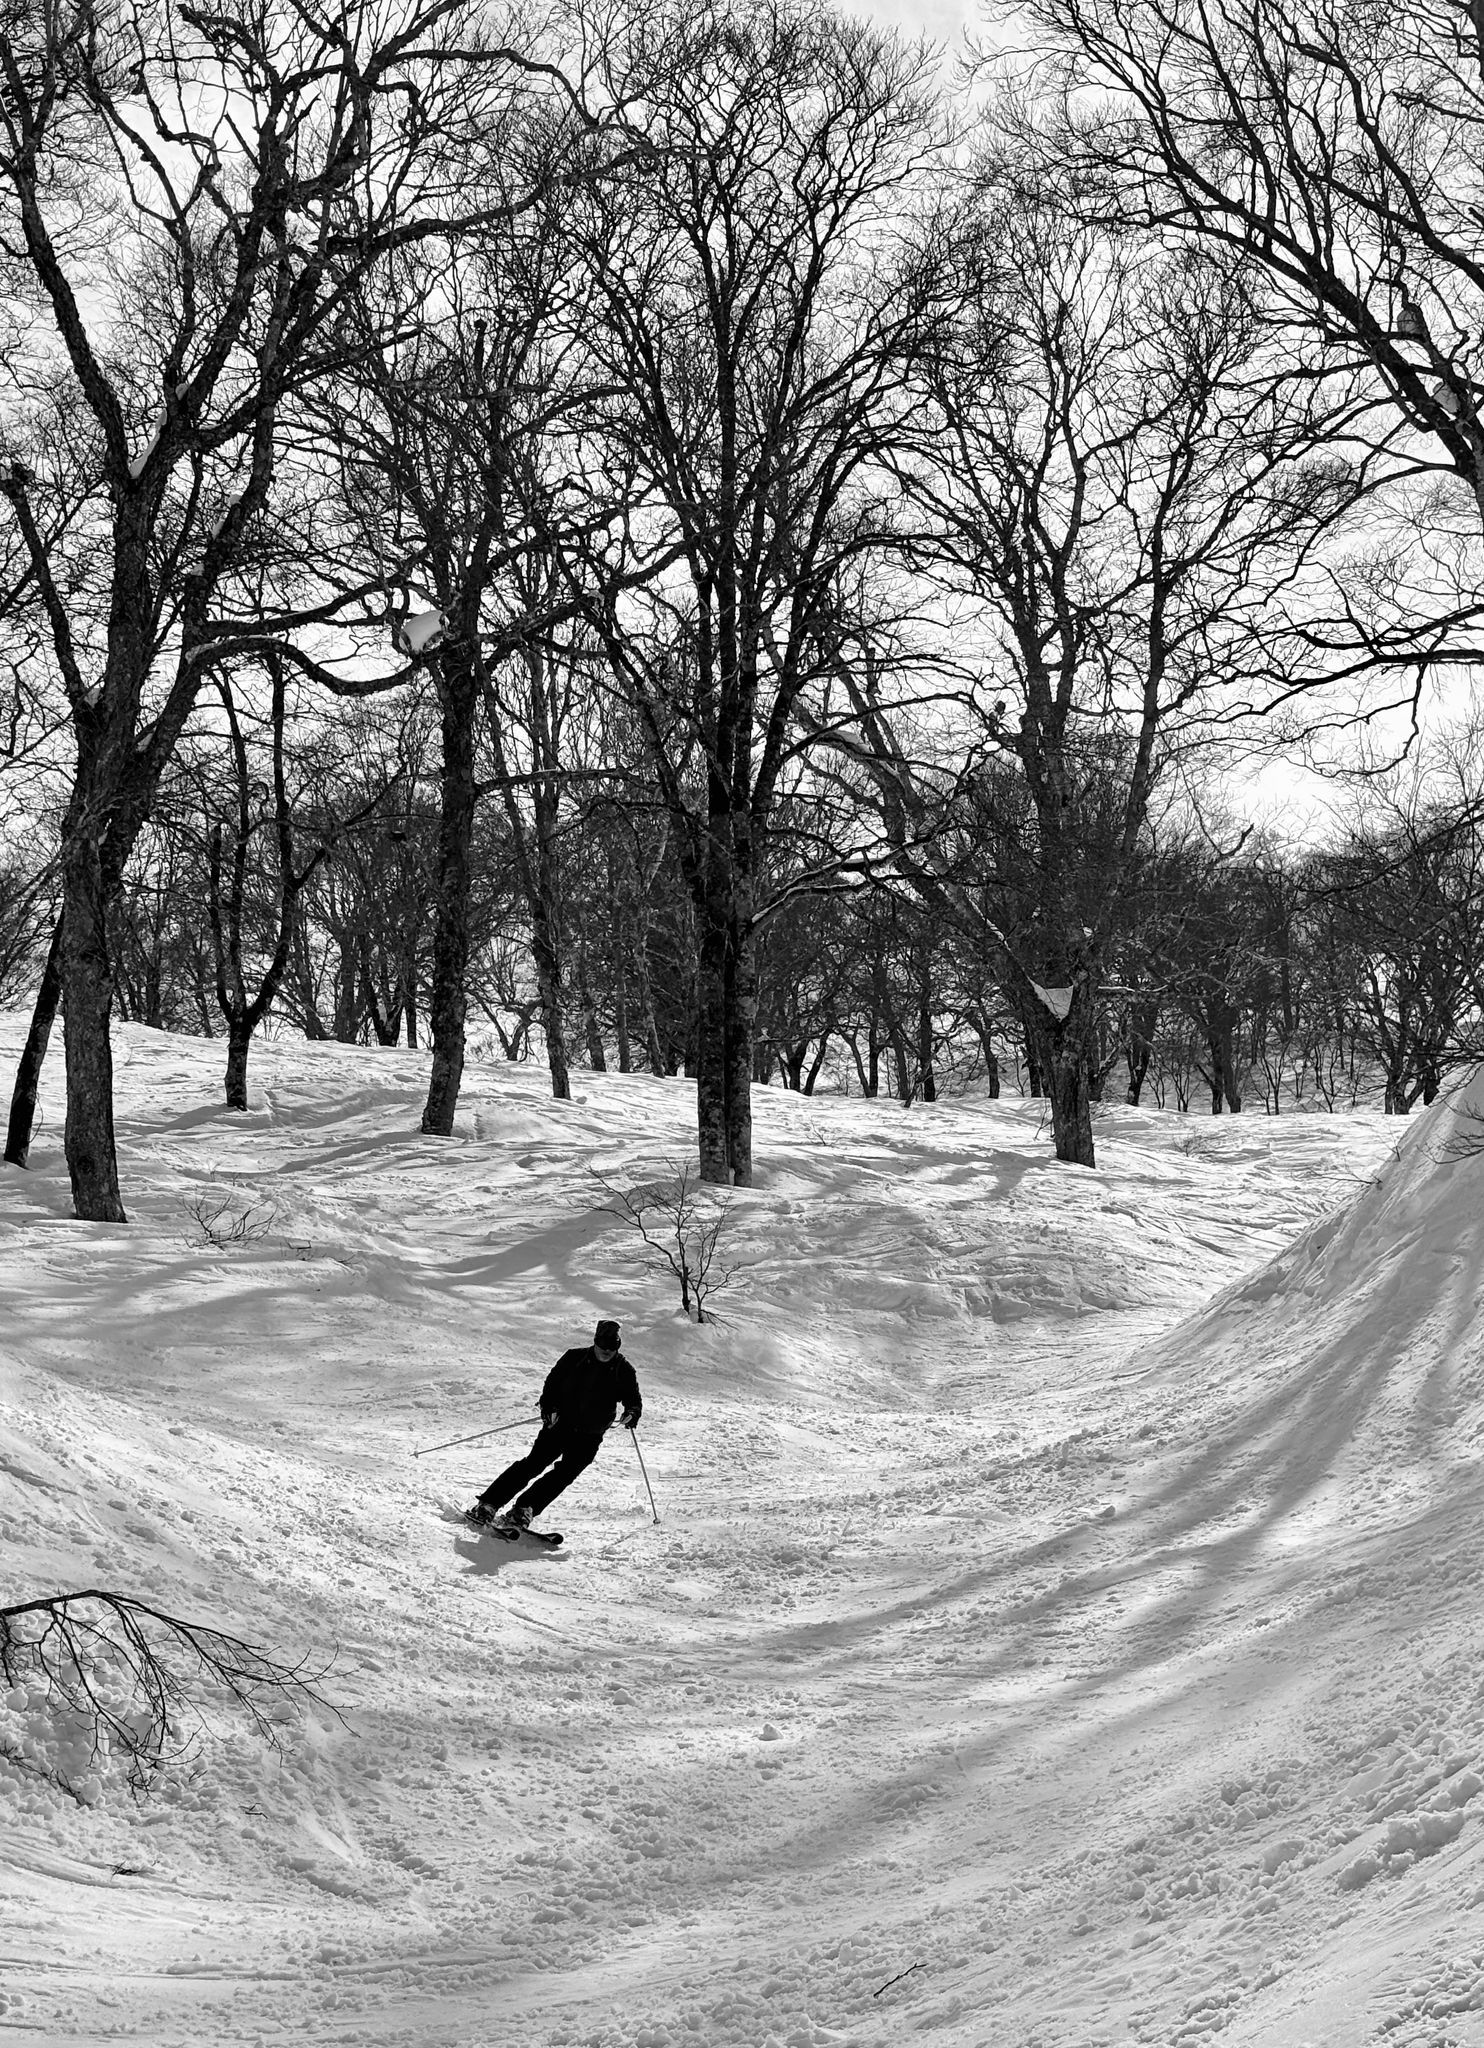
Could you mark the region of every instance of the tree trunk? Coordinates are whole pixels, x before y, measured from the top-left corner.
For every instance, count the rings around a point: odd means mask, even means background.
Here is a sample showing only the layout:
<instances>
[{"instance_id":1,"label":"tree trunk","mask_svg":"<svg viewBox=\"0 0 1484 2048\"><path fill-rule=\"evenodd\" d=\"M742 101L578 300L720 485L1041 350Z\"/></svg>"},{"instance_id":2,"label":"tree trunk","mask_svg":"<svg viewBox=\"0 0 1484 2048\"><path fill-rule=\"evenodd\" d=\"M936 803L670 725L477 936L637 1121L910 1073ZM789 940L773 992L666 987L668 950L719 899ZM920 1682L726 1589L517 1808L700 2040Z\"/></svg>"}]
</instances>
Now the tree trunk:
<instances>
[{"instance_id":1,"label":"tree trunk","mask_svg":"<svg viewBox=\"0 0 1484 2048\"><path fill-rule=\"evenodd\" d=\"M697 987L697 1109L701 1180L715 1185L752 1185L752 1069L757 1007L756 939L734 916L730 890L716 889L699 908Z\"/></svg>"},{"instance_id":2,"label":"tree trunk","mask_svg":"<svg viewBox=\"0 0 1484 2048\"><path fill-rule=\"evenodd\" d=\"M1096 1165L1091 1116L1091 1053L1084 1010L1085 992L1080 983L1075 989L1067 1016L1061 1020L1048 1011L1036 1015L1031 1021L1036 1041L1031 1056L1038 1068L1051 1109L1054 1155L1059 1161L1092 1167Z\"/></svg>"},{"instance_id":3,"label":"tree trunk","mask_svg":"<svg viewBox=\"0 0 1484 2048\"><path fill-rule=\"evenodd\" d=\"M727 936L724 919L702 913L698 949L695 1058L700 1175L703 1182L725 1186L729 1181L726 1087L727 1079L725 1036Z\"/></svg>"},{"instance_id":4,"label":"tree trunk","mask_svg":"<svg viewBox=\"0 0 1484 2048\"><path fill-rule=\"evenodd\" d=\"M579 945L576 966L578 1003L583 1025L589 1062L593 1071L607 1073L606 1054L594 1000L588 978L585 947Z\"/></svg>"},{"instance_id":5,"label":"tree trunk","mask_svg":"<svg viewBox=\"0 0 1484 2048\"><path fill-rule=\"evenodd\" d=\"M1152 1048L1147 1043L1135 1042L1129 1046L1129 1076L1126 1100L1129 1106L1139 1106L1143 1088L1152 1058Z\"/></svg>"},{"instance_id":6,"label":"tree trunk","mask_svg":"<svg viewBox=\"0 0 1484 2048\"><path fill-rule=\"evenodd\" d=\"M1080 1044L1065 1042L1053 1050L1047 1063L1055 1156L1059 1161L1092 1167L1096 1164L1092 1129L1088 1063L1085 1050Z\"/></svg>"},{"instance_id":7,"label":"tree trunk","mask_svg":"<svg viewBox=\"0 0 1484 2048\"><path fill-rule=\"evenodd\" d=\"M10 1109L5 1161L23 1168L28 1164L40 1078L60 999L62 980L62 924L59 917L53 933L25 1044L18 1064Z\"/></svg>"},{"instance_id":8,"label":"tree trunk","mask_svg":"<svg viewBox=\"0 0 1484 2048\"><path fill-rule=\"evenodd\" d=\"M755 938L732 925L728 949L724 1015L727 1082L726 1096L727 1158L732 1185L751 1186L753 1171L753 1123L751 1105L752 1065L758 994Z\"/></svg>"},{"instance_id":9,"label":"tree trunk","mask_svg":"<svg viewBox=\"0 0 1484 2048\"><path fill-rule=\"evenodd\" d=\"M1001 1072L999 1059L994 1045L992 1028L983 1010L977 1004L969 1008L966 1014L978 1040L984 1061L990 1099L997 1099L1001 1091Z\"/></svg>"},{"instance_id":10,"label":"tree trunk","mask_svg":"<svg viewBox=\"0 0 1484 2048\"><path fill-rule=\"evenodd\" d=\"M81 1221L121 1223L127 1221L118 1183L109 1031L113 988L106 933L106 892L98 841L83 832L68 831L63 844L62 994L67 1085L67 1108L64 1142L76 1217Z\"/></svg>"},{"instance_id":11,"label":"tree trunk","mask_svg":"<svg viewBox=\"0 0 1484 2048\"><path fill-rule=\"evenodd\" d=\"M533 918L532 944L540 1012L554 1100L571 1100L569 1061L561 999L561 979L557 945L548 913L543 906Z\"/></svg>"},{"instance_id":12,"label":"tree trunk","mask_svg":"<svg viewBox=\"0 0 1484 2048\"><path fill-rule=\"evenodd\" d=\"M701 988L698 948L692 947L692 957L695 962L691 979L691 999L684 1012L685 1026L677 1072L687 1078L699 1078L701 1065L700 1044L701 1012Z\"/></svg>"},{"instance_id":13,"label":"tree trunk","mask_svg":"<svg viewBox=\"0 0 1484 2048\"><path fill-rule=\"evenodd\" d=\"M421 1122L424 1134L447 1136L452 1134L465 1057L472 835L476 799L474 725L478 691L471 650L451 648L439 662L442 739L442 778L433 962L426 1014L433 1048L429 1090Z\"/></svg>"},{"instance_id":14,"label":"tree trunk","mask_svg":"<svg viewBox=\"0 0 1484 2048\"><path fill-rule=\"evenodd\" d=\"M246 1016L239 1013L228 1018L228 1048L225 1072L225 1104L229 1110L246 1111L248 1107L247 1076L249 1052L252 1036L252 1025Z\"/></svg>"},{"instance_id":15,"label":"tree trunk","mask_svg":"<svg viewBox=\"0 0 1484 2048\"><path fill-rule=\"evenodd\" d=\"M318 1013L318 993L308 934L307 920L300 918L295 924L292 943L291 974L297 1020L310 1042L328 1042L330 1034Z\"/></svg>"},{"instance_id":16,"label":"tree trunk","mask_svg":"<svg viewBox=\"0 0 1484 2048\"><path fill-rule=\"evenodd\" d=\"M228 1054L225 1072L225 1105L230 1109L247 1110L247 1069L252 1038L281 991L289 962L291 938L290 922L297 916L297 899L300 885L291 880L285 884L280 906L281 927L278 944L252 1001L238 1000L237 1006L223 1006L227 1024ZM236 979L241 987L240 963Z\"/></svg>"},{"instance_id":17,"label":"tree trunk","mask_svg":"<svg viewBox=\"0 0 1484 2048\"><path fill-rule=\"evenodd\" d=\"M1152 1060L1154 1033L1158 1023L1158 1006L1152 1003L1134 1002L1129 1009L1126 1054L1128 1069L1127 1103L1138 1107Z\"/></svg>"},{"instance_id":18,"label":"tree trunk","mask_svg":"<svg viewBox=\"0 0 1484 2048\"><path fill-rule=\"evenodd\" d=\"M156 943L147 954L145 964L144 1011L142 1020L148 1027L159 1030L164 1029L163 1012L163 961L160 949Z\"/></svg>"},{"instance_id":19,"label":"tree trunk","mask_svg":"<svg viewBox=\"0 0 1484 2048\"><path fill-rule=\"evenodd\" d=\"M362 1002L378 1045L392 1047L398 1044L401 1032L401 994L389 987L384 954L379 963L380 975L373 974L371 941L368 935L363 940L361 951L362 969Z\"/></svg>"},{"instance_id":20,"label":"tree trunk","mask_svg":"<svg viewBox=\"0 0 1484 2048\"><path fill-rule=\"evenodd\" d=\"M627 992L623 962L621 953L615 958L615 1014L614 1018L619 1072L625 1074L632 1072L632 1060L629 1034Z\"/></svg>"},{"instance_id":21,"label":"tree trunk","mask_svg":"<svg viewBox=\"0 0 1484 2048\"><path fill-rule=\"evenodd\" d=\"M867 1091L867 1074L865 1064L861 1055L858 1032L853 1030L848 1030L841 1033L850 1051L861 1086L863 1097Z\"/></svg>"},{"instance_id":22,"label":"tree trunk","mask_svg":"<svg viewBox=\"0 0 1484 2048\"><path fill-rule=\"evenodd\" d=\"M192 991L195 1001L202 1035L208 1039L215 1036L205 972L205 961L203 952L197 946L192 955Z\"/></svg>"},{"instance_id":23,"label":"tree trunk","mask_svg":"<svg viewBox=\"0 0 1484 2048\"><path fill-rule=\"evenodd\" d=\"M354 933L344 930L338 937L340 961L335 991L336 998L332 1030L335 1041L352 1044L358 1041L363 1007L357 999L357 991L361 982L359 941Z\"/></svg>"},{"instance_id":24,"label":"tree trunk","mask_svg":"<svg viewBox=\"0 0 1484 2048\"><path fill-rule=\"evenodd\" d=\"M540 1010L554 1100L570 1100L570 1059L563 1003L563 929L558 805L551 784L534 788L534 855L523 863L532 922L532 945Z\"/></svg>"},{"instance_id":25,"label":"tree trunk","mask_svg":"<svg viewBox=\"0 0 1484 2048\"><path fill-rule=\"evenodd\" d=\"M935 1102L937 1098L936 1081L933 1062L934 1044L932 1004L930 983L925 971L920 982L918 1029L918 1067L922 1098L925 1103Z\"/></svg>"},{"instance_id":26,"label":"tree trunk","mask_svg":"<svg viewBox=\"0 0 1484 2048\"><path fill-rule=\"evenodd\" d=\"M1234 1114L1240 1112L1242 1104L1235 1043L1239 1012L1221 993L1213 999L1207 1014L1206 1039L1211 1058L1212 1115L1221 1115L1227 1108Z\"/></svg>"},{"instance_id":27,"label":"tree trunk","mask_svg":"<svg viewBox=\"0 0 1484 2048\"><path fill-rule=\"evenodd\" d=\"M668 1074L670 1070L660 1039L648 963L648 917L636 909L632 921L632 957L634 965L637 995L646 1047L646 1053L652 1072L661 1075Z\"/></svg>"},{"instance_id":28,"label":"tree trunk","mask_svg":"<svg viewBox=\"0 0 1484 2048\"><path fill-rule=\"evenodd\" d=\"M1046 1065L1035 1027L1029 1015L1022 1013L1022 1022L1026 1055L1027 1075L1027 1094L1031 1099L1040 1098L1048 1093Z\"/></svg>"},{"instance_id":29,"label":"tree trunk","mask_svg":"<svg viewBox=\"0 0 1484 2048\"><path fill-rule=\"evenodd\" d=\"M610 914L610 929L615 995L615 1026L619 1072L625 1074L632 1072L627 979L627 937L622 888L618 879L615 862L611 854L606 863Z\"/></svg>"},{"instance_id":30,"label":"tree trunk","mask_svg":"<svg viewBox=\"0 0 1484 2048\"><path fill-rule=\"evenodd\" d=\"M894 1016L888 1024L889 1041L897 1078L896 1096L904 1106L909 1106L915 1093L912 1071L912 1063L906 1038Z\"/></svg>"}]
</instances>

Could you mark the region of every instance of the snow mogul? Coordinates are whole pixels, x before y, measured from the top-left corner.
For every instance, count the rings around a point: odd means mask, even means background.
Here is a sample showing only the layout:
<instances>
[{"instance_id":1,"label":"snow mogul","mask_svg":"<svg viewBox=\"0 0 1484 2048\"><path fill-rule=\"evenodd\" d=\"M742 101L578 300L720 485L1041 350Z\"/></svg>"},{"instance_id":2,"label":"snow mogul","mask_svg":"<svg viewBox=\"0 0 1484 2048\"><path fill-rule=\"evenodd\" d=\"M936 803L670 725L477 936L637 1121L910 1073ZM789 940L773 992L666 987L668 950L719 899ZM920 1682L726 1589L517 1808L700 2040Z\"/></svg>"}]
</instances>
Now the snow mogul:
<instances>
[{"instance_id":1,"label":"snow mogul","mask_svg":"<svg viewBox=\"0 0 1484 2048\"><path fill-rule=\"evenodd\" d=\"M605 1434L620 1413L623 1426L634 1431L642 1414L642 1400L634 1368L622 1353L620 1327L615 1320L599 1320L591 1344L566 1350L548 1374L540 1398L541 1428L530 1451L501 1471L466 1512L465 1519L472 1527L512 1536L524 1529L595 1460ZM558 1542L555 1533L530 1532Z\"/></svg>"}]
</instances>

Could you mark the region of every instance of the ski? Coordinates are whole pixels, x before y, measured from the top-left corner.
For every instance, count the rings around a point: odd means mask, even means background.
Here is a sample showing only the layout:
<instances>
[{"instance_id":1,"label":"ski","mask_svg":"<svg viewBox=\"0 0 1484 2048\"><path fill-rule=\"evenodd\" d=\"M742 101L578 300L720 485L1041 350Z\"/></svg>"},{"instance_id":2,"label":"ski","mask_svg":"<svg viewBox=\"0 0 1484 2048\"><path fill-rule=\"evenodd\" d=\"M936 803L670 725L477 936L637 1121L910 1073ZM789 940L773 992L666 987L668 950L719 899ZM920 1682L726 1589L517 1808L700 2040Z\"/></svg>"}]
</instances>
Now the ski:
<instances>
[{"instance_id":1,"label":"ski","mask_svg":"<svg viewBox=\"0 0 1484 2048\"><path fill-rule=\"evenodd\" d=\"M480 1520L467 1511L462 1516L465 1525L478 1535L488 1535L507 1542L517 1542L524 1536L547 1548L554 1549L563 1543L562 1533L520 1526L500 1518L490 1521Z\"/></svg>"}]
</instances>

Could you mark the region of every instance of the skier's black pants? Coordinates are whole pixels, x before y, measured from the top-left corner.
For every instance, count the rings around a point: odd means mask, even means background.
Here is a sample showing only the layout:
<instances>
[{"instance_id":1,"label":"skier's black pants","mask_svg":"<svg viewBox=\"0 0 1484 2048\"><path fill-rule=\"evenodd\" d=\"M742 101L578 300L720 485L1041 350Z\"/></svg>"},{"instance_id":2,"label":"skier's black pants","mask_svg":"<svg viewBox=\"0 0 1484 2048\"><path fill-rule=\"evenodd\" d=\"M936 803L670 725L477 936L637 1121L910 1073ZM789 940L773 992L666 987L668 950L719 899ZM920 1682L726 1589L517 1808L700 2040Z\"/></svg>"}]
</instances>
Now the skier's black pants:
<instances>
[{"instance_id":1,"label":"skier's black pants","mask_svg":"<svg viewBox=\"0 0 1484 2048\"><path fill-rule=\"evenodd\" d=\"M528 1509L533 1519L596 1459L603 1435L569 1433L559 1425L542 1428L529 1453L506 1468L480 1495L480 1504L494 1511L510 1505L522 1487L526 1488L517 1504Z\"/></svg>"}]
</instances>

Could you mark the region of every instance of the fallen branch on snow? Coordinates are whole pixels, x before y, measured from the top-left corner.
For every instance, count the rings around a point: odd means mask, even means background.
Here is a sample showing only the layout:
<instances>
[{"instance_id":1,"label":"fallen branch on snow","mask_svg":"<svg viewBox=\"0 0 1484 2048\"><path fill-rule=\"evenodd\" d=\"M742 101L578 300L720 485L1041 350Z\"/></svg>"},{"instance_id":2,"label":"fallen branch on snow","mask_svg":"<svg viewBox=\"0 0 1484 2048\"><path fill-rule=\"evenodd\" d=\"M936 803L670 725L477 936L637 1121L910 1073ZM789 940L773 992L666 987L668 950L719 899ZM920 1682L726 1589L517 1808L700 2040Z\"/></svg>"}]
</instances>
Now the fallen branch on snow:
<instances>
[{"instance_id":1,"label":"fallen branch on snow","mask_svg":"<svg viewBox=\"0 0 1484 2048\"><path fill-rule=\"evenodd\" d=\"M106 1752L127 1757L127 1780L136 1793L144 1792L157 1771L186 1757L196 1737L181 1732L183 1718L204 1722L203 1690L216 1684L272 1748L281 1749L280 1730L267 1711L275 1702L320 1706L339 1714L318 1689L330 1666L311 1670L305 1659L288 1663L225 1631L181 1619L125 1594L92 1589L54 1594L0 1608L0 1674L11 1687L39 1681L48 1700L81 1719L91 1740L91 1760L100 1762ZM12 1760L27 1765L75 1796L74 1787L52 1767L12 1754Z\"/></svg>"}]
</instances>

